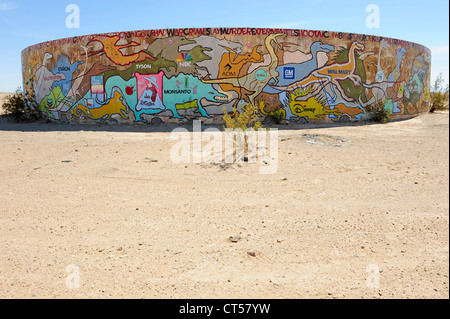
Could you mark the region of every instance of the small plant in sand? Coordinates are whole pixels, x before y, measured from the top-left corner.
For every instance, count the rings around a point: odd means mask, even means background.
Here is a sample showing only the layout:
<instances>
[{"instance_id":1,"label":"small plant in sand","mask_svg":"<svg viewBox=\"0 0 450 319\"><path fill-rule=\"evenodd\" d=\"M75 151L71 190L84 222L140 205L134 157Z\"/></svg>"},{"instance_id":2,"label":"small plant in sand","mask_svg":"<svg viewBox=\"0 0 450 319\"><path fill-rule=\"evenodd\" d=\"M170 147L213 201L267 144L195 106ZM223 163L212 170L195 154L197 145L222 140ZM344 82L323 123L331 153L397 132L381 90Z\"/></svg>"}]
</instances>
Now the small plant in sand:
<instances>
[{"instance_id":1,"label":"small plant in sand","mask_svg":"<svg viewBox=\"0 0 450 319\"><path fill-rule=\"evenodd\" d=\"M449 102L449 84L445 88L444 85L444 79L442 73L440 73L431 89L430 97L431 99L430 111L431 113L439 110L444 110L448 108Z\"/></svg>"},{"instance_id":2,"label":"small plant in sand","mask_svg":"<svg viewBox=\"0 0 450 319\"><path fill-rule=\"evenodd\" d=\"M258 112L258 108L250 104L242 106L242 112L238 112L237 106L234 106L232 114L227 113L225 107L223 110L224 114L223 118L225 122L224 128L226 132L233 132L236 137L236 147L233 151L233 156L238 157L237 149L243 149L244 154L249 154L250 149L249 146L249 129L253 135L257 131L262 128L261 122L259 120ZM244 157L244 162L247 157Z\"/></svg>"},{"instance_id":3,"label":"small plant in sand","mask_svg":"<svg viewBox=\"0 0 450 319\"><path fill-rule=\"evenodd\" d=\"M237 110L237 106L234 106L232 114L227 113L225 107L223 110L224 114L223 118L225 122L226 129L231 129L233 130L240 129L245 132L246 130L250 128L254 130L257 130L262 127L260 121L259 122L258 109L250 103L242 107L242 113Z\"/></svg>"},{"instance_id":4,"label":"small plant in sand","mask_svg":"<svg viewBox=\"0 0 450 319\"><path fill-rule=\"evenodd\" d=\"M381 100L376 100L375 102L367 107L368 111L369 112L373 113L374 117L373 119L377 122L382 123L386 123L392 120L392 111L389 109L385 107L385 103Z\"/></svg>"},{"instance_id":5,"label":"small plant in sand","mask_svg":"<svg viewBox=\"0 0 450 319\"><path fill-rule=\"evenodd\" d=\"M34 94L34 90L31 88L30 92L26 92L25 95L19 87L14 94L6 97L6 102L4 102L2 106L5 111L7 117L11 119L16 122L29 122L39 120L41 117L40 111L38 110L39 106L37 102Z\"/></svg>"}]
</instances>

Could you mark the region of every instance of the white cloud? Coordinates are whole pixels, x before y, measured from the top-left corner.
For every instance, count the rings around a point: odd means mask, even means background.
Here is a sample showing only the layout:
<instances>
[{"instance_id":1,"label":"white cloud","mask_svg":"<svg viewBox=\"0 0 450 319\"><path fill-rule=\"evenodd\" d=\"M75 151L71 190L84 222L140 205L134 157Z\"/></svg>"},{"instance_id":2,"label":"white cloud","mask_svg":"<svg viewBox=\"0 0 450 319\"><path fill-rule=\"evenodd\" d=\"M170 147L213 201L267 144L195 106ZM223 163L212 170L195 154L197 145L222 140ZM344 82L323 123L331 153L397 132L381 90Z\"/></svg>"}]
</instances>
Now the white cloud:
<instances>
[{"instance_id":1,"label":"white cloud","mask_svg":"<svg viewBox=\"0 0 450 319\"><path fill-rule=\"evenodd\" d=\"M0 3L0 11L8 11L13 10L17 8L17 5L6 3Z\"/></svg>"}]
</instances>

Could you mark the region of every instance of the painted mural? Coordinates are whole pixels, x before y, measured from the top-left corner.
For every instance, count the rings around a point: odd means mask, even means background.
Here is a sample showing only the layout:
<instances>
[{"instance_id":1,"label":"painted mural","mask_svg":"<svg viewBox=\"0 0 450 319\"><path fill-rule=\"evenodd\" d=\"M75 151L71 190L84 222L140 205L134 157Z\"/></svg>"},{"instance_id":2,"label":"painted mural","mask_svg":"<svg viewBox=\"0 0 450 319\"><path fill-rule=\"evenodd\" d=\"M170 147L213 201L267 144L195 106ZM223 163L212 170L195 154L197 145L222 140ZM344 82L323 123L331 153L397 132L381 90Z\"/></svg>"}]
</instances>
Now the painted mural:
<instances>
[{"instance_id":1,"label":"painted mural","mask_svg":"<svg viewBox=\"0 0 450 319\"><path fill-rule=\"evenodd\" d=\"M250 103L258 107L262 118L276 113L289 122L343 122L364 120L370 117L369 107L376 101L381 101L394 117L412 116L427 111L429 102L431 52L428 48L414 43L382 37L338 32L282 29L226 28L204 28L200 29L164 29L92 35L51 41L26 48L22 53L24 89L34 93L41 111L51 119L74 123L151 123L156 117L164 122L196 118L212 119L220 122L224 111L229 112Z\"/></svg>"}]
</instances>

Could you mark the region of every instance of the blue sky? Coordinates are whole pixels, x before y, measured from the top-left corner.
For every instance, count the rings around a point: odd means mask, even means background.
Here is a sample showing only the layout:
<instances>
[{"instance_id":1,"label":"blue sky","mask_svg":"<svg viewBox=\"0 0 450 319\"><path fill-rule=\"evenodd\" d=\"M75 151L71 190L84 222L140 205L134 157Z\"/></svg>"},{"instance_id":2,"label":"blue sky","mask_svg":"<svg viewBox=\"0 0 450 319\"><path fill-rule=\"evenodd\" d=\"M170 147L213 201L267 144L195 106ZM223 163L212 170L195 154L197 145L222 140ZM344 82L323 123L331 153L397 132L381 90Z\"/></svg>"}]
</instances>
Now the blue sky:
<instances>
[{"instance_id":1,"label":"blue sky","mask_svg":"<svg viewBox=\"0 0 450 319\"><path fill-rule=\"evenodd\" d=\"M30 45L54 39L107 32L184 27L262 27L323 30L360 33L395 38L420 43L432 49L432 80L441 72L449 83L449 2L445 0L388 0L276 0L245 0L208 1L202 0L167 1L139 0L128 1L120 0L42 0L38 1L24 0L0 0L0 27L2 40L0 44L0 91L12 92L22 85L20 55L22 50ZM77 4L80 9L80 29L68 29L65 23L68 14L65 7L70 4ZM377 4L380 9L380 28L367 28L366 23L367 14L366 7L370 4Z\"/></svg>"}]
</instances>

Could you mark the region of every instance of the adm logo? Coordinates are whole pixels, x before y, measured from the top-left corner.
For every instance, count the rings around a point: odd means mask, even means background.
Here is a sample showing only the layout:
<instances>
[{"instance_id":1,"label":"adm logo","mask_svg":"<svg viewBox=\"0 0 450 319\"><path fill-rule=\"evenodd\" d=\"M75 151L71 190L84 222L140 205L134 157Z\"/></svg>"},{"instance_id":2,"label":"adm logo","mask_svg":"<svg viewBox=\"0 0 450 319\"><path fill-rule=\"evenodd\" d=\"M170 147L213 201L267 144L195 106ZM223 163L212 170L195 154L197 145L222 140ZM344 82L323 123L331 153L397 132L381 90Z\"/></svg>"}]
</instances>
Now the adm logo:
<instances>
[{"instance_id":1,"label":"adm logo","mask_svg":"<svg viewBox=\"0 0 450 319\"><path fill-rule=\"evenodd\" d=\"M222 74L223 77L234 77L236 76L236 72L233 72L231 71L232 67L230 64L227 64L224 68L224 72Z\"/></svg>"},{"instance_id":2,"label":"adm logo","mask_svg":"<svg viewBox=\"0 0 450 319\"><path fill-rule=\"evenodd\" d=\"M284 67L283 75L284 79L290 79L294 80L295 78L295 68L293 67Z\"/></svg>"},{"instance_id":3,"label":"adm logo","mask_svg":"<svg viewBox=\"0 0 450 319\"><path fill-rule=\"evenodd\" d=\"M180 67L191 67L191 62L192 64L193 59L191 55L187 53L181 53L178 57L177 62L178 62Z\"/></svg>"}]
</instances>

